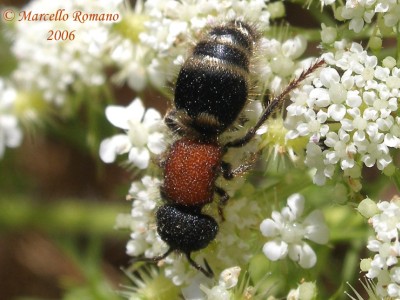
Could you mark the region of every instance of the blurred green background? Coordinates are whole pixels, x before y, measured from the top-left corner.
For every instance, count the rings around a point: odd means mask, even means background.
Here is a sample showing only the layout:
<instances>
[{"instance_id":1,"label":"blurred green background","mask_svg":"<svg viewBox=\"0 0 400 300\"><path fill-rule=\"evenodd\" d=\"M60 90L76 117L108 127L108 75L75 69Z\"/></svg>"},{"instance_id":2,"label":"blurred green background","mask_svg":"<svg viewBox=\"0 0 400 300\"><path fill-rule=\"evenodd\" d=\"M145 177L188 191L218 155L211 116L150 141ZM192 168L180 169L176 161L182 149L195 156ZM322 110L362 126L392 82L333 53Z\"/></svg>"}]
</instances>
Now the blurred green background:
<instances>
[{"instance_id":1,"label":"blurred green background","mask_svg":"<svg viewBox=\"0 0 400 300\"><path fill-rule=\"evenodd\" d=\"M130 233L114 230L115 219L118 213L129 213L131 204L124 200L133 177L117 165L106 165L101 162L95 152L87 147L85 130L87 123L84 106L82 113L69 119L56 119L50 124L46 123L40 128L24 128L24 140L22 145L16 149L6 149L5 155L0 161L0 299L120 299L118 292L126 279L120 268L128 265L129 259L125 253L125 246ZM10 54L8 41L4 37L4 24L1 20L0 25L0 76L7 76L16 64ZM26 1L0 1L0 8L7 6L21 7ZM122 102L132 100L131 91L116 91ZM103 115L102 124L108 124Z\"/></svg>"}]
</instances>

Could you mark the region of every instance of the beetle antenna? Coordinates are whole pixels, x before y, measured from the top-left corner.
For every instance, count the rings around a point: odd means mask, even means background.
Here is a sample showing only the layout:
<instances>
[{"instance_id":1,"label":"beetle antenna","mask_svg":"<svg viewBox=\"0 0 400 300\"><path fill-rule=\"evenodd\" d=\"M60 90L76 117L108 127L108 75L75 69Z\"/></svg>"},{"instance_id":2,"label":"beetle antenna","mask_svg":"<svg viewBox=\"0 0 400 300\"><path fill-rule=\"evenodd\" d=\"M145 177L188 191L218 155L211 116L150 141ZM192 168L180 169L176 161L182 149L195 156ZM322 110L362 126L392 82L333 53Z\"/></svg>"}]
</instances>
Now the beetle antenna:
<instances>
[{"instance_id":1,"label":"beetle antenna","mask_svg":"<svg viewBox=\"0 0 400 300\"><path fill-rule=\"evenodd\" d=\"M307 69L302 72L296 79L292 80L286 88L279 95L269 102L255 126L249 130L245 136L228 143L224 146L225 149L233 147L241 147L248 143L251 139L255 136L256 132L267 119L275 110L278 106L282 105L283 101L288 94L294 89L298 87L300 83L304 80L312 73L318 68L325 64L325 61L322 59L314 63Z\"/></svg>"}]
</instances>

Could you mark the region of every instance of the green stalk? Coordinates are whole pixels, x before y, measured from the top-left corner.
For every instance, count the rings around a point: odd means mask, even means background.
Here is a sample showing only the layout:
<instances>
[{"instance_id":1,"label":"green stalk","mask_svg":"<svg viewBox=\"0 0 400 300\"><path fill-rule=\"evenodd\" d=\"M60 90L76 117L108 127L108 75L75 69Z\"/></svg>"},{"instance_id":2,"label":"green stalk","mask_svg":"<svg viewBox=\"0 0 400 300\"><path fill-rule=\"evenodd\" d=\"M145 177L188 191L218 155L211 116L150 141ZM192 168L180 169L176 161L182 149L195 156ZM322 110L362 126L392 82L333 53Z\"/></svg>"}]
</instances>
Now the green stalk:
<instances>
[{"instance_id":1,"label":"green stalk","mask_svg":"<svg viewBox=\"0 0 400 300\"><path fill-rule=\"evenodd\" d=\"M118 204L112 204L101 202L89 202L84 199L65 199L52 203L44 203L40 204L29 196L3 195L0 198L0 230L5 231L14 231L26 228L36 228L51 233L75 234L76 233L87 233L99 235L117 235L122 233L114 229L116 216L120 213L129 213L129 206ZM126 239L126 233L123 234Z\"/></svg>"},{"instance_id":2,"label":"green stalk","mask_svg":"<svg viewBox=\"0 0 400 300\"><path fill-rule=\"evenodd\" d=\"M395 174L391 177L393 182L399 192L400 190L400 173L399 169L396 169L396 170ZM398 61L399 63L399 60Z\"/></svg>"},{"instance_id":3,"label":"green stalk","mask_svg":"<svg viewBox=\"0 0 400 300\"><path fill-rule=\"evenodd\" d=\"M396 42L397 42L396 53L396 57L397 65L399 68L400 64L400 23L397 27ZM397 186L398 188L400 187L398 186Z\"/></svg>"}]
</instances>

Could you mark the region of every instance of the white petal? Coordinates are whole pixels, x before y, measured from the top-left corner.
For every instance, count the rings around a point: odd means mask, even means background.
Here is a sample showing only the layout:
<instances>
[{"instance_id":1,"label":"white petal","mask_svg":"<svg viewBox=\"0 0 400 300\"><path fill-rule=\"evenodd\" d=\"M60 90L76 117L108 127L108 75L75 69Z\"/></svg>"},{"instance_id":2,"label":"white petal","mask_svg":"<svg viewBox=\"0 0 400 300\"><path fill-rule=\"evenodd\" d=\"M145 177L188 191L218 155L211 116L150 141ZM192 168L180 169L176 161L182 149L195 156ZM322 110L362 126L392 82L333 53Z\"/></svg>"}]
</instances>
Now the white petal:
<instances>
[{"instance_id":1,"label":"white petal","mask_svg":"<svg viewBox=\"0 0 400 300\"><path fill-rule=\"evenodd\" d=\"M148 166L150 158L150 154L148 150L145 148L137 149L139 148L132 148L129 153L129 161L131 162L140 169L146 169Z\"/></svg>"},{"instance_id":2,"label":"white petal","mask_svg":"<svg viewBox=\"0 0 400 300\"><path fill-rule=\"evenodd\" d=\"M323 68L320 73L320 77L321 81L324 86L329 88L330 87L332 83L338 83L340 79L339 73L334 68L328 67L327 68Z\"/></svg>"},{"instance_id":3,"label":"white petal","mask_svg":"<svg viewBox=\"0 0 400 300\"><path fill-rule=\"evenodd\" d=\"M371 106L372 106L374 102L376 99L376 95L374 91L367 91L363 92L363 99L365 103Z\"/></svg>"},{"instance_id":4,"label":"white petal","mask_svg":"<svg viewBox=\"0 0 400 300\"><path fill-rule=\"evenodd\" d=\"M346 131L350 131L354 130L353 122L351 120L347 119L342 119L340 122L342 126L342 129Z\"/></svg>"},{"instance_id":5,"label":"white petal","mask_svg":"<svg viewBox=\"0 0 400 300\"><path fill-rule=\"evenodd\" d=\"M329 238L329 230L325 223L324 217L321 211L317 210L315 210L309 214L305 219L303 222L304 227L306 232L305 237L310 240L319 244L325 244L328 242Z\"/></svg>"},{"instance_id":6,"label":"white petal","mask_svg":"<svg viewBox=\"0 0 400 300\"><path fill-rule=\"evenodd\" d=\"M165 151L166 147L166 145L163 134L158 132L156 132L149 135L147 145L150 151L155 154L160 154Z\"/></svg>"},{"instance_id":7,"label":"white petal","mask_svg":"<svg viewBox=\"0 0 400 300\"><path fill-rule=\"evenodd\" d=\"M303 54L306 48L307 44L305 37L298 35L292 39L286 40L282 45L282 52L284 56L289 57L293 59L297 58Z\"/></svg>"},{"instance_id":8,"label":"white petal","mask_svg":"<svg viewBox=\"0 0 400 300\"><path fill-rule=\"evenodd\" d=\"M281 230L285 223L285 221L283 217L280 212L274 211L271 213L271 217L272 219L275 223L275 226L279 229L277 230Z\"/></svg>"},{"instance_id":9,"label":"white petal","mask_svg":"<svg viewBox=\"0 0 400 300\"><path fill-rule=\"evenodd\" d=\"M369 250L374 252L378 252L381 245L381 242L377 241L379 240L372 239L368 241L367 245L367 249L369 249Z\"/></svg>"},{"instance_id":10,"label":"white petal","mask_svg":"<svg viewBox=\"0 0 400 300\"><path fill-rule=\"evenodd\" d=\"M310 92L310 96L309 94L310 99L315 99L315 104L319 107L327 107L330 103L329 91L327 89L323 88L315 88Z\"/></svg>"},{"instance_id":11,"label":"white petal","mask_svg":"<svg viewBox=\"0 0 400 300\"><path fill-rule=\"evenodd\" d=\"M389 7L388 3L382 3L378 2L376 5L375 10L375 12L384 13L382 12L387 12L389 8Z\"/></svg>"},{"instance_id":12,"label":"white petal","mask_svg":"<svg viewBox=\"0 0 400 300\"><path fill-rule=\"evenodd\" d=\"M349 28L350 30L354 30L355 33L359 33L362 29L364 25L364 22L362 18L355 18L351 20L349 24Z\"/></svg>"},{"instance_id":13,"label":"white petal","mask_svg":"<svg viewBox=\"0 0 400 300\"><path fill-rule=\"evenodd\" d=\"M344 170L353 168L355 163L354 159L348 158L343 158L341 162L341 169Z\"/></svg>"},{"instance_id":14,"label":"white petal","mask_svg":"<svg viewBox=\"0 0 400 300\"><path fill-rule=\"evenodd\" d=\"M347 96L346 103L351 107L358 107L361 105L362 101L362 99L359 94L358 91L348 91Z\"/></svg>"},{"instance_id":15,"label":"white petal","mask_svg":"<svg viewBox=\"0 0 400 300\"><path fill-rule=\"evenodd\" d=\"M136 97L126 108L128 116L128 119L133 119L139 121L142 119L145 112L145 108L140 98Z\"/></svg>"},{"instance_id":16,"label":"white petal","mask_svg":"<svg viewBox=\"0 0 400 300\"><path fill-rule=\"evenodd\" d=\"M11 129L7 132L7 135L5 143L8 146L6 147L15 148L21 145L22 140L23 136L22 130L19 129L21 128L16 127Z\"/></svg>"},{"instance_id":17,"label":"white petal","mask_svg":"<svg viewBox=\"0 0 400 300\"><path fill-rule=\"evenodd\" d=\"M236 286L237 285L241 269L238 265L233 267L229 268L222 271L219 278L219 285L222 287L226 289L230 289Z\"/></svg>"},{"instance_id":18,"label":"white petal","mask_svg":"<svg viewBox=\"0 0 400 300\"><path fill-rule=\"evenodd\" d=\"M304 136L309 134L309 128L308 124L304 123L300 123L297 127L296 129L300 136Z\"/></svg>"},{"instance_id":19,"label":"white petal","mask_svg":"<svg viewBox=\"0 0 400 300\"><path fill-rule=\"evenodd\" d=\"M154 125L159 123L161 119L161 117L160 113L156 110L152 108L148 108L150 109L147 109L142 123L148 127L150 127Z\"/></svg>"},{"instance_id":20,"label":"white petal","mask_svg":"<svg viewBox=\"0 0 400 300\"><path fill-rule=\"evenodd\" d=\"M318 171L314 174L313 179L313 183L319 186L320 186L324 185L326 181L326 177L324 173L323 174L323 170L316 170Z\"/></svg>"},{"instance_id":21,"label":"white petal","mask_svg":"<svg viewBox=\"0 0 400 300\"><path fill-rule=\"evenodd\" d=\"M126 107L113 105L106 107L106 116L110 123L117 127L125 130L129 129L129 120L133 120L137 122L141 122L145 109L140 99L136 97L133 102Z\"/></svg>"},{"instance_id":22,"label":"white petal","mask_svg":"<svg viewBox=\"0 0 400 300\"><path fill-rule=\"evenodd\" d=\"M123 76L128 76L127 81L129 87L136 91L142 91L146 86L147 81L146 70L141 66L135 63L130 67L129 68L127 73L130 75L125 75Z\"/></svg>"},{"instance_id":23,"label":"white petal","mask_svg":"<svg viewBox=\"0 0 400 300\"><path fill-rule=\"evenodd\" d=\"M312 248L306 243L302 243L299 245L291 245L289 248L289 257L293 260L298 262L301 267L306 269L310 268L314 266L317 260L316 255Z\"/></svg>"},{"instance_id":24,"label":"white petal","mask_svg":"<svg viewBox=\"0 0 400 300\"><path fill-rule=\"evenodd\" d=\"M132 144L137 147L143 147L148 143L149 133L149 129L142 124L142 123L138 122L132 119L128 121L129 128L128 133L128 135Z\"/></svg>"},{"instance_id":25,"label":"white petal","mask_svg":"<svg viewBox=\"0 0 400 300\"><path fill-rule=\"evenodd\" d=\"M305 200L303 196L301 194L295 193L288 197L287 201L287 205L295 216L296 218L300 217L303 212L304 208L304 204Z\"/></svg>"},{"instance_id":26,"label":"white petal","mask_svg":"<svg viewBox=\"0 0 400 300\"><path fill-rule=\"evenodd\" d=\"M15 116L7 114L4 114L0 115L0 135L4 135L1 137L5 140L0 143L5 143L7 146L12 147L17 147L20 143L22 139L22 132L20 128L18 126L18 120Z\"/></svg>"},{"instance_id":27,"label":"white petal","mask_svg":"<svg viewBox=\"0 0 400 300\"><path fill-rule=\"evenodd\" d=\"M346 113L346 109L344 105L340 104L333 104L328 107L328 115L335 121L339 121L343 119Z\"/></svg>"},{"instance_id":28,"label":"white petal","mask_svg":"<svg viewBox=\"0 0 400 300\"><path fill-rule=\"evenodd\" d=\"M269 219L264 219L260 225L260 230L264 236L269 237L274 237L278 235L279 233L278 227L277 227L275 222L273 220Z\"/></svg>"},{"instance_id":29,"label":"white petal","mask_svg":"<svg viewBox=\"0 0 400 300\"><path fill-rule=\"evenodd\" d=\"M367 167L371 167L375 164L376 160L370 155L364 155L362 158L362 160Z\"/></svg>"},{"instance_id":30,"label":"white petal","mask_svg":"<svg viewBox=\"0 0 400 300\"><path fill-rule=\"evenodd\" d=\"M128 121L129 117L127 111L125 107L112 105L106 108L105 113L107 118L110 123L116 127L126 130L129 128Z\"/></svg>"},{"instance_id":31,"label":"white petal","mask_svg":"<svg viewBox=\"0 0 400 300\"><path fill-rule=\"evenodd\" d=\"M284 242L279 240L276 240L265 243L263 247L263 252L267 257L269 259L273 261L275 261L283 258L286 257L288 250L288 245Z\"/></svg>"},{"instance_id":32,"label":"white petal","mask_svg":"<svg viewBox=\"0 0 400 300\"><path fill-rule=\"evenodd\" d=\"M398 15L397 17L396 12L391 13L387 14L384 15L384 22L387 27L391 27L395 26L398 22Z\"/></svg>"},{"instance_id":33,"label":"white petal","mask_svg":"<svg viewBox=\"0 0 400 300\"><path fill-rule=\"evenodd\" d=\"M386 168L392 161L391 157L388 155L384 155L384 156L378 159L377 162L377 168L380 170L382 170Z\"/></svg>"},{"instance_id":34,"label":"white petal","mask_svg":"<svg viewBox=\"0 0 400 300\"><path fill-rule=\"evenodd\" d=\"M342 76L341 82L345 90L351 90L354 85L355 81L354 77L352 73L352 70L348 69L350 70L345 71ZM346 70L348 67L349 66L346 66Z\"/></svg>"},{"instance_id":35,"label":"white petal","mask_svg":"<svg viewBox=\"0 0 400 300\"><path fill-rule=\"evenodd\" d=\"M16 117L11 115L4 115L0 116L0 134L2 134L5 141L1 141L2 145L3 143L8 147L14 148L17 147L21 144L23 135L22 131L18 126L18 121Z\"/></svg>"},{"instance_id":36,"label":"white petal","mask_svg":"<svg viewBox=\"0 0 400 300\"><path fill-rule=\"evenodd\" d=\"M127 153L131 147L131 144L127 135L120 134L106 139L101 142L99 152L100 158L106 163L110 163L114 162L117 154L120 154Z\"/></svg>"},{"instance_id":37,"label":"white petal","mask_svg":"<svg viewBox=\"0 0 400 300\"><path fill-rule=\"evenodd\" d=\"M390 133L389 133L385 135L384 143L389 147L398 148L400 148L400 139L392 134Z\"/></svg>"}]
</instances>

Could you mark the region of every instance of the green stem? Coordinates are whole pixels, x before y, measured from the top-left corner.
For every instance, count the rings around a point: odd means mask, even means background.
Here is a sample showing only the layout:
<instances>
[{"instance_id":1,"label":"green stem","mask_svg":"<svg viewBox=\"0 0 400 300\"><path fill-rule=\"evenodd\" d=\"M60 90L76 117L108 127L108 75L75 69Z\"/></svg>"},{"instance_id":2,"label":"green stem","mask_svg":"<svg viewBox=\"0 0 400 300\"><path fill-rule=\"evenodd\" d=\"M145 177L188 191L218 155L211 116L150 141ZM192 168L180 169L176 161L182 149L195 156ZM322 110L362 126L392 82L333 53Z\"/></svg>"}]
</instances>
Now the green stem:
<instances>
[{"instance_id":1,"label":"green stem","mask_svg":"<svg viewBox=\"0 0 400 300\"><path fill-rule=\"evenodd\" d=\"M395 174L391 177L393 182L399 192L400 190L400 173L399 169L396 169L396 170ZM399 63L399 60L398 61Z\"/></svg>"},{"instance_id":2,"label":"green stem","mask_svg":"<svg viewBox=\"0 0 400 300\"><path fill-rule=\"evenodd\" d=\"M116 216L120 213L129 213L129 207L118 204L109 204L98 202L94 203L90 203L82 199L65 199L51 204L47 203L39 204L35 200L27 196L5 195L0 197L0 228L4 231L12 231L24 228L37 228L44 231L54 233L87 233L101 235L117 235L122 233L114 229Z\"/></svg>"},{"instance_id":3,"label":"green stem","mask_svg":"<svg viewBox=\"0 0 400 300\"><path fill-rule=\"evenodd\" d=\"M397 66L399 67L400 65L400 23L397 27L396 42L397 42L396 55Z\"/></svg>"}]
</instances>

